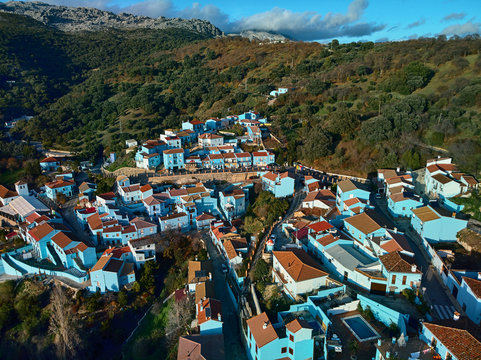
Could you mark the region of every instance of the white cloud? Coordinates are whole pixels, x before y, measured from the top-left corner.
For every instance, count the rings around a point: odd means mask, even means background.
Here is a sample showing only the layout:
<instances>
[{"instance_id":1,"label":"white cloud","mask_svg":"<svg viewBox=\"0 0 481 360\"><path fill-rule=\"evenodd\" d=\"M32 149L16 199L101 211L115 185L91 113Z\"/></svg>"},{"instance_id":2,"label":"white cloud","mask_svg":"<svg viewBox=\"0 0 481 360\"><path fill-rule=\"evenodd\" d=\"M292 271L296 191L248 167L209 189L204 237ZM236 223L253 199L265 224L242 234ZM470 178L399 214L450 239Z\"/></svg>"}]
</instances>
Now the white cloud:
<instances>
[{"instance_id":1,"label":"white cloud","mask_svg":"<svg viewBox=\"0 0 481 360\"><path fill-rule=\"evenodd\" d=\"M449 26L445 28L441 31L441 34L446 35L456 35L461 36L469 34L480 33L481 31L481 23L473 23L471 20L463 24L457 24Z\"/></svg>"}]
</instances>

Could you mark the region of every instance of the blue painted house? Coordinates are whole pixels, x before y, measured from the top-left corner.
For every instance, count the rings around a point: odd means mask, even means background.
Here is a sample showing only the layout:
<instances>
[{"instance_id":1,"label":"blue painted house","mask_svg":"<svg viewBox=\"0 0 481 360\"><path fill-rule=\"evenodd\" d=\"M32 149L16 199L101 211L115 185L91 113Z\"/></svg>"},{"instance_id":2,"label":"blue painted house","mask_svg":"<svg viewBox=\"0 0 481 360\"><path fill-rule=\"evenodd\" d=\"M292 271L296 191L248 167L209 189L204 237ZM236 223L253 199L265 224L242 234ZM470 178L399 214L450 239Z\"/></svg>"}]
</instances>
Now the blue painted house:
<instances>
[{"instance_id":1,"label":"blue painted house","mask_svg":"<svg viewBox=\"0 0 481 360\"><path fill-rule=\"evenodd\" d=\"M202 335L207 335L222 334L222 328L223 324L222 319L222 308L221 303L219 300L208 298L200 301L196 306L197 320L201 336Z\"/></svg>"},{"instance_id":2,"label":"blue painted house","mask_svg":"<svg viewBox=\"0 0 481 360\"><path fill-rule=\"evenodd\" d=\"M135 156L136 166L140 168L150 169L154 169L162 163L163 159L161 155L163 151L167 149L168 147L167 143L163 141L159 140L148 140L141 145Z\"/></svg>"},{"instance_id":3,"label":"blue painted house","mask_svg":"<svg viewBox=\"0 0 481 360\"><path fill-rule=\"evenodd\" d=\"M430 243L443 242L455 242L459 231L466 228L468 220L460 218L460 214L456 214L455 212L451 212L441 207L432 205L428 205L412 210L413 214L411 218L411 225L416 232Z\"/></svg>"},{"instance_id":4,"label":"blue painted house","mask_svg":"<svg viewBox=\"0 0 481 360\"><path fill-rule=\"evenodd\" d=\"M73 196L75 188L75 182L70 180L55 180L57 181L50 182L45 184L46 196L53 201L56 201L57 197L57 194L61 193L68 197Z\"/></svg>"},{"instance_id":5,"label":"blue painted house","mask_svg":"<svg viewBox=\"0 0 481 360\"><path fill-rule=\"evenodd\" d=\"M164 150L163 153L163 158L164 168L168 170L176 170L183 169L185 168L184 155L184 150L179 148L180 149L172 149Z\"/></svg>"},{"instance_id":6,"label":"blue painted house","mask_svg":"<svg viewBox=\"0 0 481 360\"><path fill-rule=\"evenodd\" d=\"M420 339L427 343L440 357L440 359L463 360L468 360L481 359L481 342L465 329L439 325L426 322L422 324Z\"/></svg>"},{"instance_id":7,"label":"blue painted house","mask_svg":"<svg viewBox=\"0 0 481 360\"><path fill-rule=\"evenodd\" d=\"M243 153L235 153L235 154L237 161L237 166L241 168L248 168L252 166L252 157L250 153L246 152L241 152Z\"/></svg>"},{"instance_id":8,"label":"blue painted house","mask_svg":"<svg viewBox=\"0 0 481 360\"><path fill-rule=\"evenodd\" d=\"M472 278L465 276L462 277L461 286L459 287L456 299L462 307L466 314L475 324L479 325L481 322L481 281L479 273L477 278Z\"/></svg>"},{"instance_id":9,"label":"blue painted house","mask_svg":"<svg viewBox=\"0 0 481 360\"><path fill-rule=\"evenodd\" d=\"M90 291L94 292L99 291L103 293L107 291L112 291L116 292L122 289L122 287L135 281L135 277L134 264L115 258L113 254L107 254L101 256L90 272L91 282Z\"/></svg>"},{"instance_id":10,"label":"blue painted house","mask_svg":"<svg viewBox=\"0 0 481 360\"><path fill-rule=\"evenodd\" d=\"M388 210L393 217L406 217L410 218L412 215L412 210L423 206L424 205L420 197L411 192L407 192L401 191L401 192L389 195L388 200Z\"/></svg>"},{"instance_id":11,"label":"blue painted house","mask_svg":"<svg viewBox=\"0 0 481 360\"><path fill-rule=\"evenodd\" d=\"M394 251L378 257L382 267L382 274L387 280L387 292L397 294L406 289L410 289L419 288L421 283L422 273L417 267L413 256L410 256L400 252Z\"/></svg>"},{"instance_id":12,"label":"blue painted house","mask_svg":"<svg viewBox=\"0 0 481 360\"><path fill-rule=\"evenodd\" d=\"M197 135L200 134L204 133L205 124L202 122L196 119L190 121L182 123L182 130L190 130L194 131Z\"/></svg>"},{"instance_id":13,"label":"blue painted house","mask_svg":"<svg viewBox=\"0 0 481 360\"><path fill-rule=\"evenodd\" d=\"M224 191L219 193L219 200L220 206L228 221L230 221L236 218L241 216L245 213L246 209L246 195L242 189L230 189L232 190Z\"/></svg>"},{"instance_id":14,"label":"blue painted house","mask_svg":"<svg viewBox=\"0 0 481 360\"><path fill-rule=\"evenodd\" d=\"M252 165L256 167L265 167L274 163L275 163L275 155L272 153L268 151L259 151L257 152L253 152L252 155Z\"/></svg>"},{"instance_id":15,"label":"blue painted house","mask_svg":"<svg viewBox=\"0 0 481 360\"><path fill-rule=\"evenodd\" d=\"M344 228L355 240L364 245L366 245L372 249L374 247L369 244L370 239L383 236L385 233L384 223L379 219L379 216L374 216L375 212L364 212L357 215L352 216L344 219Z\"/></svg>"},{"instance_id":16,"label":"blue painted house","mask_svg":"<svg viewBox=\"0 0 481 360\"><path fill-rule=\"evenodd\" d=\"M294 194L295 186L295 178L287 172L279 173L269 172L261 174L262 185L263 189L272 193L278 198L291 196Z\"/></svg>"},{"instance_id":17,"label":"blue painted house","mask_svg":"<svg viewBox=\"0 0 481 360\"><path fill-rule=\"evenodd\" d=\"M346 210L345 205L345 201L356 198L362 201L367 202L369 199L370 193L363 184L358 183L348 179L340 181L337 185L336 202L337 208L341 214L348 214L350 210Z\"/></svg>"},{"instance_id":18,"label":"blue painted house","mask_svg":"<svg viewBox=\"0 0 481 360\"><path fill-rule=\"evenodd\" d=\"M246 345L247 355L249 360L261 360L282 359L280 358L301 360L308 359L312 359L314 355L314 347L313 330L309 324L304 320L295 318L291 321L285 324L272 324L265 312L260 314L247 320L247 347Z\"/></svg>"},{"instance_id":19,"label":"blue painted house","mask_svg":"<svg viewBox=\"0 0 481 360\"><path fill-rule=\"evenodd\" d=\"M57 159L53 157L48 157L40 161L40 166L43 171L56 171L60 166L60 161Z\"/></svg>"}]
</instances>

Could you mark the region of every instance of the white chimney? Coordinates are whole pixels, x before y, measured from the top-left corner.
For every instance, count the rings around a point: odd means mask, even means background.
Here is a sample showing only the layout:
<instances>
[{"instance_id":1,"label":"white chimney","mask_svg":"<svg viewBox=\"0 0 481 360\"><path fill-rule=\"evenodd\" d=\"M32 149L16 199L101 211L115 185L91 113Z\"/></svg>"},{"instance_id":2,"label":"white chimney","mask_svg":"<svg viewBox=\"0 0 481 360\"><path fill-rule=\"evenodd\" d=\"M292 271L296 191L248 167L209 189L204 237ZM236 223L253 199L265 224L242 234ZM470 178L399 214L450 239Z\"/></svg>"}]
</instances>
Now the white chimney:
<instances>
[{"instance_id":1,"label":"white chimney","mask_svg":"<svg viewBox=\"0 0 481 360\"><path fill-rule=\"evenodd\" d=\"M268 327L269 323L267 320L265 323L264 321L263 328L264 329L266 329Z\"/></svg>"},{"instance_id":2,"label":"white chimney","mask_svg":"<svg viewBox=\"0 0 481 360\"><path fill-rule=\"evenodd\" d=\"M378 339L377 344L379 346L381 346L382 342L382 340L380 339Z\"/></svg>"},{"instance_id":3,"label":"white chimney","mask_svg":"<svg viewBox=\"0 0 481 360\"><path fill-rule=\"evenodd\" d=\"M218 321L222 321L221 317L221 313L219 313L218 316Z\"/></svg>"},{"instance_id":4,"label":"white chimney","mask_svg":"<svg viewBox=\"0 0 481 360\"><path fill-rule=\"evenodd\" d=\"M455 311L453 316L453 320L457 321L458 320L460 319L460 313L456 311Z\"/></svg>"},{"instance_id":5,"label":"white chimney","mask_svg":"<svg viewBox=\"0 0 481 360\"><path fill-rule=\"evenodd\" d=\"M414 264L411 266L411 272L414 272L412 273L416 272L417 268L417 266L418 265Z\"/></svg>"},{"instance_id":6,"label":"white chimney","mask_svg":"<svg viewBox=\"0 0 481 360\"><path fill-rule=\"evenodd\" d=\"M398 231L397 227L394 227L394 233L397 233Z\"/></svg>"},{"instance_id":7,"label":"white chimney","mask_svg":"<svg viewBox=\"0 0 481 360\"><path fill-rule=\"evenodd\" d=\"M212 280L212 274L213 273L209 272L209 279Z\"/></svg>"},{"instance_id":8,"label":"white chimney","mask_svg":"<svg viewBox=\"0 0 481 360\"><path fill-rule=\"evenodd\" d=\"M400 173L400 167L397 167L396 170L397 173Z\"/></svg>"},{"instance_id":9,"label":"white chimney","mask_svg":"<svg viewBox=\"0 0 481 360\"><path fill-rule=\"evenodd\" d=\"M481 272L478 272L478 280L481 280Z\"/></svg>"}]
</instances>

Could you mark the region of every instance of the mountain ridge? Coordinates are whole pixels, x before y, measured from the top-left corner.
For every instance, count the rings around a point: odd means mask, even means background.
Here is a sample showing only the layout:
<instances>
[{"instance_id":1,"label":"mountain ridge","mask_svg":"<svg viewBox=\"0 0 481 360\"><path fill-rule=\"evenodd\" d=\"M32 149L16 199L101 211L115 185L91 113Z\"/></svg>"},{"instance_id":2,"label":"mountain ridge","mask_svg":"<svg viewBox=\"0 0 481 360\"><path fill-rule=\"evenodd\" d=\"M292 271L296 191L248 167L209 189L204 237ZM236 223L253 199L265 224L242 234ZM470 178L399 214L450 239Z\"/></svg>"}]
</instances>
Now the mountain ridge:
<instances>
[{"instance_id":1,"label":"mountain ridge","mask_svg":"<svg viewBox=\"0 0 481 360\"><path fill-rule=\"evenodd\" d=\"M118 14L108 11L100 10L95 8L79 7L73 7L52 5L41 2L31 2L11 1L4 3L0 3L0 12L14 13L20 15L28 16L44 24L66 32L97 31L113 28L118 29L137 29L141 28L154 29L178 28L196 32L213 37L219 37L225 35L222 31L207 20L193 19L169 18L164 17L154 18L123 13Z\"/></svg>"}]
</instances>

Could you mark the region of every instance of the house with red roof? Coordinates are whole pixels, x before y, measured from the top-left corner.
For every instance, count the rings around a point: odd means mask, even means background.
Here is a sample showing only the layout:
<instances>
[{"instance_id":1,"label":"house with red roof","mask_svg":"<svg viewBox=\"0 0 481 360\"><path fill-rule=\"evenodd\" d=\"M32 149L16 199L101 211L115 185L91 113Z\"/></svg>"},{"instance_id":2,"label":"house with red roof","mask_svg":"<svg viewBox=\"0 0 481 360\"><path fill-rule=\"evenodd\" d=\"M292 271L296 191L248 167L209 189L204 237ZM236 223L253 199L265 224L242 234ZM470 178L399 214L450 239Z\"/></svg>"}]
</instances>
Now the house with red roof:
<instances>
[{"instance_id":1,"label":"house with red roof","mask_svg":"<svg viewBox=\"0 0 481 360\"><path fill-rule=\"evenodd\" d=\"M326 281L328 274L322 270L319 264L309 255L303 249L294 249L289 251L273 251L273 265L272 274L275 281L280 285L282 289L290 298L295 299L299 295L307 293L320 288L326 285Z\"/></svg>"},{"instance_id":2,"label":"house with red roof","mask_svg":"<svg viewBox=\"0 0 481 360\"><path fill-rule=\"evenodd\" d=\"M203 148L211 147L216 146L222 146L224 143L224 137L221 135L219 135L211 133L205 133L198 136L198 145Z\"/></svg>"},{"instance_id":3,"label":"house with red roof","mask_svg":"<svg viewBox=\"0 0 481 360\"><path fill-rule=\"evenodd\" d=\"M306 320L292 316L288 316L280 322L273 324L265 312L264 312L247 320L247 332L246 347L247 355L249 360L291 359L314 359L314 349L313 328Z\"/></svg>"},{"instance_id":4,"label":"house with red roof","mask_svg":"<svg viewBox=\"0 0 481 360\"><path fill-rule=\"evenodd\" d=\"M67 197L73 196L75 188L75 182L72 180L67 180L59 179L52 182L45 183L46 196L53 201L56 201L58 194L63 194Z\"/></svg>"},{"instance_id":5,"label":"house with red roof","mask_svg":"<svg viewBox=\"0 0 481 360\"><path fill-rule=\"evenodd\" d=\"M0 185L0 205L6 206L11 201L18 197L19 194L15 191L9 189L2 185Z\"/></svg>"},{"instance_id":6,"label":"house with red roof","mask_svg":"<svg viewBox=\"0 0 481 360\"><path fill-rule=\"evenodd\" d=\"M212 298L208 298L206 299L201 299L196 305L197 322L201 335L207 335L222 334L222 328L223 324L222 317L222 306L220 301Z\"/></svg>"},{"instance_id":7,"label":"house with red roof","mask_svg":"<svg viewBox=\"0 0 481 360\"><path fill-rule=\"evenodd\" d=\"M43 171L56 171L60 165L60 161L57 159L53 157L47 157L40 161L40 166Z\"/></svg>"},{"instance_id":8,"label":"house with red roof","mask_svg":"<svg viewBox=\"0 0 481 360\"><path fill-rule=\"evenodd\" d=\"M255 167L265 167L271 164L275 163L275 155L272 153L268 151L258 151L252 153L252 165Z\"/></svg>"},{"instance_id":9,"label":"house with red roof","mask_svg":"<svg viewBox=\"0 0 481 360\"><path fill-rule=\"evenodd\" d=\"M465 360L481 360L481 343L478 337L473 336L473 334L462 326L461 320L459 318L459 314L452 316L458 319L448 325L445 325L423 322L420 339L427 343L435 352L439 356L438 359Z\"/></svg>"},{"instance_id":10,"label":"house with red roof","mask_svg":"<svg viewBox=\"0 0 481 360\"><path fill-rule=\"evenodd\" d=\"M261 177L262 184L263 190L273 193L275 197L279 198L291 196L294 194L295 184L295 179L293 175L286 171L282 173L273 172L269 172L259 173Z\"/></svg>"}]
</instances>

